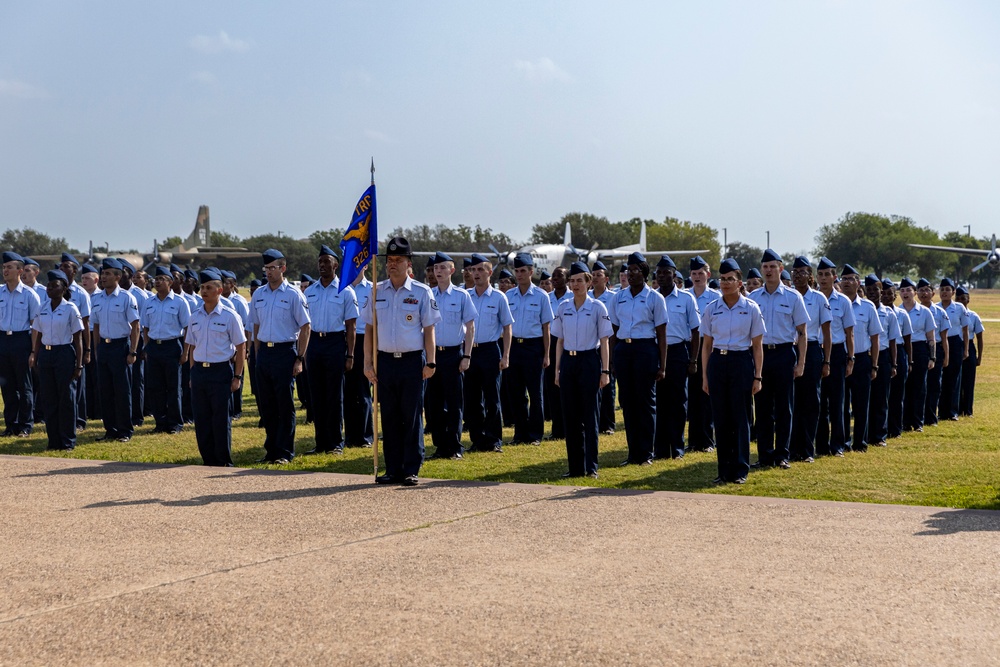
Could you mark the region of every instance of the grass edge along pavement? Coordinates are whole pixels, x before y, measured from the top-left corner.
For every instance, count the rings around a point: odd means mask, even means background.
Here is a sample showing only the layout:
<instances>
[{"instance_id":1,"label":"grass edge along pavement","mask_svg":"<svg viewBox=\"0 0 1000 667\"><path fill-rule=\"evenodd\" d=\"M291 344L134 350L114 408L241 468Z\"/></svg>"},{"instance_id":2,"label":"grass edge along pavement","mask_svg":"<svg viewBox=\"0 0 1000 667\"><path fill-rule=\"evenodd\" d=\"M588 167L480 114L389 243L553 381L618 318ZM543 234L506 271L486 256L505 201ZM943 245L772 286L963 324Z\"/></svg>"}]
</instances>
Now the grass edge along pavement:
<instances>
[{"instance_id":1,"label":"grass edge along pavement","mask_svg":"<svg viewBox=\"0 0 1000 667\"><path fill-rule=\"evenodd\" d=\"M600 437L600 479L561 479L567 467L564 440L544 441L541 446L505 446L503 453L472 453L460 461L428 460L421 470L421 477L430 478L591 486L646 490L662 490L983 509L1000 509L1000 326L985 321L985 359L978 372L975 416L934 426L890 440L887 448L870 447L867 453L848 453L845 458L821 457L814 464L794 463L790 470L770 469L751 473L747 485L712 486L717 461L715 453L691 453L679 460L657 460L650 466L618 467L627 450L620 415L616 435ZM71 452L46 452L44 428L39 426L29 438L0 438L0 454L29 455L135 462L201 465L192 426L177 435L152 434L152 420L148 418L129 443L93 442L104 432L99 423L91 422L88 429L79 434L77 448ZM359 474L372 474L371 449L348 448L343 455L298 456L284 469L290 472L319 471ZM257 428L256 405L245 388L244 416L233 425L233 456L237 466L253 468L263 452L263 431ZM985 320L1000 319L1000 291L974 290L971 307ZM314 447L314 428L304 423L304 411L299 411L295 451L304 452ZM511 428L504 428L504 441L512 438ZM426 434L427 455L434 451Z\"/></svg>"}]
</instances>

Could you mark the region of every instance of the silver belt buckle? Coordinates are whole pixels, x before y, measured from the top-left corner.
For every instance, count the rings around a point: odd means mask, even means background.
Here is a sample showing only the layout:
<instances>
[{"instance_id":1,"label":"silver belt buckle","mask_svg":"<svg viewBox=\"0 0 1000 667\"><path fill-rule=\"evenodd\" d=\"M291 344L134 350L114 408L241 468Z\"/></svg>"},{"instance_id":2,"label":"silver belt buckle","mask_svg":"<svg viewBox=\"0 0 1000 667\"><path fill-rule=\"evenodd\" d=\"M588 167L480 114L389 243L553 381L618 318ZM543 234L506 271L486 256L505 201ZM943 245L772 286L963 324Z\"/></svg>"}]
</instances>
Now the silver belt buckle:
<instances>
[{"instance_id":1,"label":"silver belt buckle","mask_svg":"<svg viewBox=\"0 0 1000 667\"><path fill-rule=\"evenodd\" d=\"M13 332L14 331L7 331L4 333L8 336L12 336Z\"/></svg>"},{"instance_id":2,"label":"silver belt buckle","mask_svg":"<svg viewBox=\"0 0 1000 667\"><path fill-rule=\"evenodd\" d=\"M201 366L204 368L210 368L212 364L209 362L201 362Z\"/></svg>"},{"instance_id":3,"label":"silver belt buckle","mask_svg":"<svg viewBox=\"0 0 1000 667\"><path fill-rule=\"evenodd\" d=\"M729 351L728 349L718 349L718 351L722 356L728 355Z\"/></svg>"},{"instance_id":4,"label":"silver belt buckle","mask_svg":"<svg viewBox=\"0 0 1000 667\"><path fill-rule=\"evenodd\" d=\"M403 353L399 352L393 352L393 357L399 359L397 358L401 358L403 355Z\"/></svg>"}]
</instances>

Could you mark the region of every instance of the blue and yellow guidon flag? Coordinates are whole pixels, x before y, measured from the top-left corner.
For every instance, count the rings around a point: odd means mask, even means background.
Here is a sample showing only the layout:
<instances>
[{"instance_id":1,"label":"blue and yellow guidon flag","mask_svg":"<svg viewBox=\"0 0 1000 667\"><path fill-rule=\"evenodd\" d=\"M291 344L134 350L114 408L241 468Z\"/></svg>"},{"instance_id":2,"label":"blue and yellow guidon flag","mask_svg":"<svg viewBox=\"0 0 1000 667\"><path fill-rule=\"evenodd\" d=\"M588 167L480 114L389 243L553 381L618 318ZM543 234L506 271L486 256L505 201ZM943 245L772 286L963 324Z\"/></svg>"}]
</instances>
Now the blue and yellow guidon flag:
<instances>
[{"instance_id":1,"label":"blue and yellow guidon flag","mask_svg":"<svg viewBox=\"0 0 1000 667\"><path fill-rule=\"evenodd\" d=\"M358 276L377 253L378 246L376 200L376 188L373 183L365 192L356 205L351 222L340 244L343 257L340 274L339 290L343 290L345 286L351 285Z\"/></svg>"}]
</instances>

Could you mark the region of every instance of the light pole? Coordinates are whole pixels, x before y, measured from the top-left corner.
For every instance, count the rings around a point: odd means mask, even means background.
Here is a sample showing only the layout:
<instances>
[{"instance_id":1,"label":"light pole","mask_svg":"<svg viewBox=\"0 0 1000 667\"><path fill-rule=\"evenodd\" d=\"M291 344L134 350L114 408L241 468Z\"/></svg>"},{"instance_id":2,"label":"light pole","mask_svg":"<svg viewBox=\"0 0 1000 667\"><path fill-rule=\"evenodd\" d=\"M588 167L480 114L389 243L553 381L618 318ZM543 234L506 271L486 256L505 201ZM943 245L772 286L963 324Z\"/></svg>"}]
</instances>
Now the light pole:
<instances>
[{"instance_id":1,"label":"light pole","mask_svg":"<svg viewBox=\"0 0 1000 667\"><path fill-rule=\"evenodd\" d=\"M727 255L728 244L727 239L727 228L723 228L724 241L722 251L722 259L726 259Z\"/></svg>"},{"instance_id":2,"label":"light pole","mask_svg":"<svg viewBox=\"0 0 1000 667\"><path fill-rule=\"evenodd\" d=\"M766 231L766 236L767 242L766 247L769 248L771 247L770 238L770 231Z\"/></svg>"}]
</instances>

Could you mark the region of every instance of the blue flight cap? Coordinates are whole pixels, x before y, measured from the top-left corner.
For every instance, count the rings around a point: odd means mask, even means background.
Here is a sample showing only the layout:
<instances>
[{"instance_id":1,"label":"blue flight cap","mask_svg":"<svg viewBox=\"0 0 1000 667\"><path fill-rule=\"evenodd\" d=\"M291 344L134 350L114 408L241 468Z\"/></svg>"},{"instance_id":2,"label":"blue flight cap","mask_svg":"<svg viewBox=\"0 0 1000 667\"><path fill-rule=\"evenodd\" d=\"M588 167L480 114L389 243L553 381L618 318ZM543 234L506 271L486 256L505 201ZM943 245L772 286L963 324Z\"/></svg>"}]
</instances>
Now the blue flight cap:
<instances>
[{"instance_id":1,"label":"blue flight cap","mask_svg":"<svg viewBox=\"0 0 1000 667\"><path fill-rule=\"evenodd\" d=\"M236 280L236 275L234 272L220 269L219 271L221 276L225 279L229 279Z\"/></svg>"},{"instance_id":2,"label":"blue flight cap","mask_svg":"<svg viewBox=\"0 0 1000 667\"><path fill-rule=\"evenodd\" d=\"M36 266L40 266L38 262L33 259L29 257L23 257L23 261L25 266L31 265Z\"/></svg>"},{"instance_id":3,"label":"blue flight cap","mask_svg":"<svg viewBox=\"0 0 1000 667\"><path fill-rule=\"evenodd\" d=\"M514 275L510 271L506 269L502 269L498 274L498 278L501 279L506 278L512 280L514 279Z\"/></svg>"},{"instance_id":4,"label":"blue flight cap","mask_svg":"<svg viewBox=\"0 0 1000 667\"><path fill-rule=\"evenodd\" d=\"M177 273L184 274L184 269L183 269L175 263L171 263L169 268L170 268L171 273Z\"/></svg>"},{"instance_id":5,"label":"blue flight cap","mask_svg":"<svg viewBox=\"0 0 1000 667\"><path fill-rule=\"evenodd\" d=\"M698 269L707 268L708 266L704 259L698 254L689 261L689 271L697 270Z\"/></svg>"},{"instance_id":6,"label":"blue flight cap","mask_svg":"<svg viewBox=\"0 0 1000 667\"><path fill-rule=\"evenodd\" d=\"M67 275L61 270L55 269L47 271L47 278L49 282L56 280L60 280L68 285L69 281Z\"/></svg>"},{"instance_id":7,"label":"blue flight cap","mask_svg":"<svg viewBox=\"0 0 1000 667\"><path fill-rule=\"evenodd\" d=\"M824 270L835 269L837 265L831 260L825 256L820 258L818 265L818 269Z\"/></svg>"},{"instance_id":8,"label":"blue flight cap","mask_svg":"<svg viewBox=\"0 0 1000 667\"><path fill-rule=\"evenodd\" d=\"M871 273L865 277L864 282L865 286L868 287L876 285L881 285L881 281L875 274Z\"/></svg>"},{"instance_id":9,"label":"blue flight cap","mask_svg":"<svg viewBox=\"0 0 1000 667\"><path fill-rule=\"evenodd\" d=\"M672 259L667 255L662 255L660 259L655 266L658 268L671 268L676 270L676 265Z\"/></svg>"},{"instance_id":10,"label":"blue flight cap","mask_svg":"<svg viewBox=\"0 0 1000 667\"><path fill-rule=\"evenodd\" d=\"M590 271L585 263L580 261L572 262L569 273L570 276L581 274L585 274L590 273Z\"/></svg>"},{"instance_id":11,"label":"blue flight cap","mask_svg":"<svg viewBox=\"0 0 1000 667\"><path fill-rule=\"evenodd\" d=\"M940 283L940 287L951 287L953 290L956 286L953 280L948 277L944 277Z\"/></svg>"},{"instance_id":12,"label":"blue flight cap","mask_svg":"<svg viewBox=\"0 0 1000 667\"><path fill-rule=\"evenodd\" d=\"M471 257L464 257L463 260L463 270L472 266L473 262Z\"/></svg>"},{"instance_id":13,"label":"blue flight cap","mask_svg":"<svg viewBox=\"0 0 1000 667\"><path fill-rule=\"evenodd\" d=\"M471 260L471 265L477 265L491 261L487 257L482 254L478 253L473 253L470 258Z\"/></svg>"},{"instance_id":14,"label":"blue flight cap","mask_svg":"<svg viewBox=\"0 0 1000 667\"><path fill-rule=\"evenodd\" d=\"M391 238L386 247L386 256L400 256L411 257L412 255L410 244L407 239L401 236Z\"/></svg>"},{"instance_id":15,"label":"blue flight cap","mask_svg":"<svg viewBox=\"0 0 1000 667\"><path fill-rule=\"evenodd\" d=\"M424 268L433 268L433 267L437 260L435 255L432 255L427 258L426 267Z\"/></svg>"},{"instance_id":16,"label":"blue flight cap","mask_svg":"<svg viewBox=\"0 0 1000 667\"><path fill-rule=\"evenodd\" d=\"M956 290L956 296L966 295L970 294L967 288L963 286L959 286Z\"/></svg>"},{"instance_id":17,"label":"blue flight cap","mask_svg":"<svg viewBox=\"0 0 1000 667\"><path fill-rule=\"evenodd\" d=\"M447 254L443 252L437 251L434 256L434 263L449 262L453 262L452 257Z\"/></svg>"},{"instance_id":18,"label":"blue flight cap","mask_svg":"<svg viewBox=\"0 0 1000 667\"><path fill-rule=\"evenodd\" d=\"M684 287L685 289L689 289L693 287L693 282L690 278L686 278L685 280L684 278Z\"/></svg>"},{"instance_id":19,"label":"blue flight cap","mask_svg":"<svg viewBox=\"0 0 1000 667\"><path fill-rule=\"evenodd\" d=\"M191 269L186 269L183 273L185 278L189 279L198 280L198 275Z\"/></svg>"},{"instance_id":20,"label":"blue flight cap","mask_svg":"<svg viewBox=\"0 0 1000 667\"><path fill-rule=\"evenodd\" d=\"M3 263L14 262L12 261L24 262L24 258L19 254L15 252L11 251L4 251L2 257Z\"/></svg>"},{"instance_id":21,"label":"blue flight cap","mask_svg":"<svg viewBox=\"0 0 1000 667\"><path fill-rule=\"evenodd\" d=\"M549 271L543 270L540 275L540 279L543 280L551 279L552 275L548 272Z\"/></svg>"},{"instance_id":22,"label":"blue flight cap","mask_svg":"<svg viewBox=\"0 0 1000 667\"><path fill-rule=\"evenodd\" d=\"M887 277L882 279L882 283L883 287L891 288L895 288L895 284L893 282L890 278Z\"/></svg>"},{"instance_id":23,"label":"blue flight cap","mask_svg":"<svg viewBox=\"0 0 1000 667\"><path fill-rule=\"evenodd\" d=\"M222 277L219 271L215 267L210 267L199 272L197 279L203 284L212 281L221 281Z\"/></svg>"},{"instance_id":24,"label":"blue flight cap","mask_svg":"<svg viewBox=\"0 0 1000 667\"><path fill-rule=\"evenodd\" d=\"M768 248L763 253L761 260L761 264L768 262L783 262L782 257L772 249Z\"/></svg>"},{"instance_id":25,"label":"blue flight cap","mask_svg":"<svg viewBox=\"0 0 1000 667\"><path fill-rule=\"evenodd\" d=\"M708 281L708 287L712 288L717 290L720 289L720 284L718 280L714 278L713 278Z\"/></svg>"},{"instance_id":26,"label":"blue flight cap","mask_svg":"<svg viewBox=\"0 0 1000 667\"><path fill-rule=\"evenodd\" d=\"M81 274L94 273L99 273L98 269L90 264L84 264L81 268Z\"/></svg>"},{"instance_id":27,"label":"blue flight cap","mask_svg":"<svg viewBox=\"0 0 1000 667\"><path fill-rule=\"evenodd\" d=\"M276 261L285 258L285 257L281 251L274 249L266 249L262 254L263 261L265 265Z\"/></svg>"},{"instance_id":28,"label":"blue flight cap","mask_svg":"<svg viewBox=\"0 0 1000 667\"><path fill-rule=\"evenodd\" d=\"M915 284L909 277L905 277L901 279L901 280L899 285L900 289L907 287L914 288Z\"/></svg>"},{"instance_id":29,"label":"blue flight cap","mask_svg":"<svg viewBox=\"0 0 1000 667\"><path fill-rule=\"evenodd\" d=\"M118 260L121 263L123 271L127 270L134 275L135 271L135 267L127 260L124 258L119 257Z\"/></svg>"},{"instance_id":30,"label":"blue flight cap","mask_svg":"<svg viewBox=\"0 0 1000 667\"><path fill-rule=\"evenodd\" d=\"M303 273L300 278L300 282L306 282L313 283L317 281L311 276L311 275ZM221 277L221 273L220 271L220 275Z\"/></svg>"},{"instance_id":31,"label":"blue flight cap","mask_svg":"<svg viewBox=\"0 0 1000 667\"><path fill-rule=\"evenodd\" d=\"M72 263L77 266L80 266L80 264L75 257L75 256L69 253L62 253L61 258L61 262L68 262Z\"/></svg>"},{"instance_id":32,"label":"blue flight cap","mask_svg":"<svg viewBox=\"0 0 1000 667\"><path fill-rule=\"evenodd\" d=\"M529 267L533 267L534 265L533 259L529 252L520 252L515 255L513 263L514 268Z\"/></svg>"},{"instance_id":33,"label":"blue flight cap","mask_svg":"<svg viewBox=\"0 0 1000 667\"><path fill-rule=\"evenodd\" d=\"M727 258L721 262L719 270L720 275L732 272L741 270L739 265L737 261L733 258Z\"/></svg>"},{"instance_id":34,"label":"blue flight cap","mask_svg":"<svg viewBox=\"0 0 1000 667\"><path fill-rule=\"evenodd\" d=\"M851 275L851 274L860 276L859 271L849 264L845 264L841 272L841 277L847 275Z\"/></svg>"},{"instance_id":35,"label":"blue flight cap","mask_svg":"<svg viewBox=\"0 0 1000 667\"><path fill-rule=\"evenodd\" d=\"M751 278L763 279L762 275L759 270L755 267L751 267L748 272L747 277L748 279Z\"/></svg>"},{"instance_id":36,"label":"blue flight cap","mask_svg":"<svg viewBox=\"0 0 1000 667\"><path fill-rule=\"evenodd\" d=\"M606 266L602 261L598 260L594 262L592 267L592 271L602 270L607 274L608 270Z\"/></svg>"},{"instance_id":37,"label":"blue flight cap","mask_svg":"<svg viewBox=\"0 0 1000 667\"><path fill-rule=\"evenodd\" d=\"M108 257L103 260L101 266L102 270L112 269L113 270L122 271L122 265L118 260L114 258Z\"/></svg>"},{"instance_id":38,"label":"blue flight cap","mask_svg":"<svg viewBox=\"0 0 1000 667\"><path fill-rule=\"evenodd\" d=\"M789 272L788 271L783 269L780 274L780 279L783 280L791 280L791 276Z\"/></svg>"},{"instance_id":39,"label":"blue flight cap","mask_svg":"<svg viewBox=\"0 0 1000 667\"><path fill-rule=\"evenodd\" d=\"M262 281L256 278L251 280L249 284L251 288L258 288L262 286Z\"/></svg>"},{"instance_id":40,"label":"blue flight cap","mask_svg":"<svg viewBox=\"0 0 1000 667\"><path fill-rule=\"evenodd\" d=\"M338 254L326 245L324 244L320 246L319 256L331 256L335 258L339 259Z\"/></svg>"},{"instance_id":41,"label":"blue flight cap","mask_svg":"<svg viewBox=\"0 0 1000 667\"><path fill-rule=\"evenodd\" d=\"M795 257L793 264L793 269L802 268L812 268L810 261L804 256L800 256Z\"/></svg>"},{"instance_id":42,"label":"blue flight cap","mask_svg":"<svg viewBox=\"0 0 1000 667\"><path fill-rule=\"evenodd\" d=\"M638 252L633 252L627 257L626 265L634 265L645 264L646 260L642 253Z\"/></svg>"},{"instance_id":43,"label":"blue flight cap","mask_svg":"<svg viewBox=\"0 0 1000 667\"><path fill-rule=\"evenodd\" d=\"M167 277L172 279L172 274L169 268L157 265L154 272L154 278L162 276Z\"/></svg>"},{"instance_id":44,"label":"blue flight cap","mask_svg":"<svg viewBox=\"0 0 1000 667\"><path fill-rule=\"evenodd\" d=\"M919 289L925 287L931 287L931 283L926 279L924 278L920 278L916 285L917 289Z\"/></svg>"}]
</instances>

